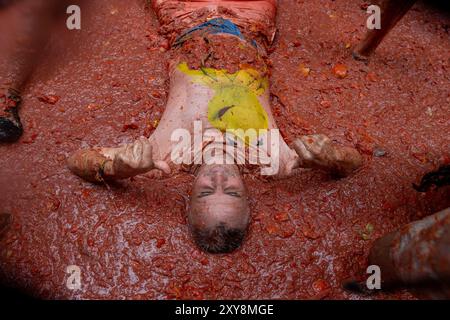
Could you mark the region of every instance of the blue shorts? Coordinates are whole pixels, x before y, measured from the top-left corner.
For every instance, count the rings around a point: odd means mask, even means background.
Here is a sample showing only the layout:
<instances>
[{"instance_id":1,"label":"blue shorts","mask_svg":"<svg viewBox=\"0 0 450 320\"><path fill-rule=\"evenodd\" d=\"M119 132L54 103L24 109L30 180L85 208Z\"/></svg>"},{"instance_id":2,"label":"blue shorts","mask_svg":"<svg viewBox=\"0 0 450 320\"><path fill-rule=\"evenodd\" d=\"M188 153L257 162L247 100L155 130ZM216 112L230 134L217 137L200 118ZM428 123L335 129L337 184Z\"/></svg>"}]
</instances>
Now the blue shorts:
<instances>
[{"instance_id":1,"label":"blue shorts","mask_svg":"<svg viewBox=\"0 0 450 320\"><path fill-rule=\"evenodd\" d=\"M221 18L215 18L210 20L199 25L189 29L179 36L176 40L173 45L174 47L182 45L186 41L192 37L194 32L202 30L206 34L215 34L224 33L233 35L245 40L245 39L240 30L234 23L229 20ZM253 41L250 42L256 47L256 43Z\"/></svg>"}]
</instances>

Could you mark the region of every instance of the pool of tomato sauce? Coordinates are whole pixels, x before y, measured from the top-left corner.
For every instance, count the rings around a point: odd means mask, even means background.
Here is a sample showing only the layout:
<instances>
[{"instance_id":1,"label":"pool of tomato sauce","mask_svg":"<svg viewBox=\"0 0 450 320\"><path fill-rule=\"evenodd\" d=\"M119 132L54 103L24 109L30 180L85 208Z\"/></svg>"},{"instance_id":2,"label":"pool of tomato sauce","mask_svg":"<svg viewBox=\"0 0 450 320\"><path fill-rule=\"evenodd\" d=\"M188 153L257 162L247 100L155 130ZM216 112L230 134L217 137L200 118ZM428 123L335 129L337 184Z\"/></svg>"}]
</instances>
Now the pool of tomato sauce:
<instances>
[{"instance_id":1,"label":"pool of tomato sauce","mask_svg":"<svg viewBox=\"0 0 450 320\"><path fill-rule=\"evenodd\" d=\"M307 171L285 180L272 181L260 176L245 175L251 199L253 217L248 238L240 250L228 255L207 255L196 248L189 235L184 212L193 177L184 173L155 180L139 177L105 187L85 182L68 172L64 161L76 149L95 145L114 146L151 133L163 113L168 90L167 45L158 32L157 19L142 1L115 1L91 1L82 5L82 31L67 31L64 19L58 22L48 45L24 93L21 114L26 132L18 143L0 147L0 211L12 214L12 222L0 239L0 277L3 283L16 286L40 298L100 299L113 298L139 299L190 298L197 299L236 298L319 299L355 299L368 298L345 292L341 287L342 280L364 276L368 252L374 239L405 224L450 206L448 188L418 194L412 187L422 175L449 160L450 50L448 14L421 3L416 4L386 39L368 65L352 60L351 49L364 35L366 14L360 1L280 1L277 20L278 32L270 57L272 65L271 84L273 110L283 135L289 141L302 134L325 133L340 143L356 146L364 156L364 167L349 177L337 181L320 171ZM66 286L68 264L81 268L81 290L70 291ZM410 292L400 292L371 296L375 299L412 299ZM339 78L331 71L337 63L346 67L346 78ZM6 82L9 75L2 73L0 81ZM4 71L5 63L2 59L0 69Z\"/></svg>"}]
</instances>

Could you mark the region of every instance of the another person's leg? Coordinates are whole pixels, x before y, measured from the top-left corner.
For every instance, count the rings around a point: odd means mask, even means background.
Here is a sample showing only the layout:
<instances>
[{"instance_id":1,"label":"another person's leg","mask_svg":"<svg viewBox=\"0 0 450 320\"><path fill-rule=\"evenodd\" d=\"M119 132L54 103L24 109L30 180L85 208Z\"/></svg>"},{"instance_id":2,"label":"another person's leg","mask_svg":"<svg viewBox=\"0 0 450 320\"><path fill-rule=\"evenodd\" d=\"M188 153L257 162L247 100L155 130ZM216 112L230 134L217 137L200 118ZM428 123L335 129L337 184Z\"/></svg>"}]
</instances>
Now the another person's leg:
<instances>
[{"instance_id":1,"label":"another person's leg","mask_svg":"<svg viewBox=\"0 0 450 320\"><path fill-rule=\"evenodd\" d=\"M381 0L380 6L381 12L381 29L376 29L368 30L364 39L355 47L353 54L354 58L358 60L367 60L380 44L384 38L413 5L418 0Z\"/></svg>"},{"instance_id":2,"label":"another person's leg","mask_svg":"<svg viewBox=\"0 0 450 320\"><path fill-rule=\"evenodd\" d=\"M409 288L423 298L450 299L450 208L447 209L418 221L409 224L376 240L371 249L369 259L369 265L379 265L381 272L382 290Z\"/></svg>"},{"instance_id":3,"label":"another person's leg","mask_svg":"<svg viewBox=\"0 0 450 320\"><path fill-rule=\"evenodd\" d=\"M429 172L422 177L419 184L413 184L413 186L416 190L420 192L424 192L428 191L431 187L439 187L446 186L450 185L450 164L443 164L436 170Z\"/></svg>"},{"instance_id":4,"label":"another person's leg","mask_svg":"<svg viewBox=\"0 0 450 320\"><path fill-rule=\"evenodd\" d=\"M48 39L53 18L58 9L62 12L65 1L53 0L46 0L18 1L10 0L0 7L0 18L2 21L3 30L0 31L0 56L5 63L3 67L2 74L4 81L0 86L0 142L13 142L18 140L22 134L23 130L19 115L19 108L21 101L20 93L23 89L38 59L39 55L47 40Z\"/></svg>"}]
</instances>

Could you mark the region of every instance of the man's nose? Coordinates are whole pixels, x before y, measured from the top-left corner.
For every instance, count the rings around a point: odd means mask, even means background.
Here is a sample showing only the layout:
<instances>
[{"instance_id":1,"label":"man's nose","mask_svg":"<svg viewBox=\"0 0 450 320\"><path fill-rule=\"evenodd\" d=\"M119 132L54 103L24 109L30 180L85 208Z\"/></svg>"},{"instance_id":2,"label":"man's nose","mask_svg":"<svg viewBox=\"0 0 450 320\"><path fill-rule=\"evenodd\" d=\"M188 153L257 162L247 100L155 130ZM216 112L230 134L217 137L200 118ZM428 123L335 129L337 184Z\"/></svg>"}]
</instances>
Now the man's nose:
<instances>
[{"instance_id":1,"label":"man's nose","mask_svg":"<svg viewBox=\"0 0 450 320\"><path fill-rule=\"evenodd\" d=\"M226 177L223 171L222 170L218 170L214 173L213 180L217 190L223 190L223 185L226 181Z\"/></svg>"}]
</instances>

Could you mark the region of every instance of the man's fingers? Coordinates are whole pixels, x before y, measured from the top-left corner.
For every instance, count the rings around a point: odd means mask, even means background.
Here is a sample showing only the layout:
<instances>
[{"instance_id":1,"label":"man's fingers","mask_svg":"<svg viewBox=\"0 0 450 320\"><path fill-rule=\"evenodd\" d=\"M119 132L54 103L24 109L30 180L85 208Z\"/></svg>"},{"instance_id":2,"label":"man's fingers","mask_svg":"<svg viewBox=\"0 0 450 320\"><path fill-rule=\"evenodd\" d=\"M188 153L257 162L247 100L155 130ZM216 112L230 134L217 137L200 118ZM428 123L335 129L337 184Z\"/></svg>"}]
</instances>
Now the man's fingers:
<instances>
[{"instance_id":1,"label":"man's fingers","mask_svg":"<svg viewBox=\"0 0 450 320\"><path fill-rule=\"evenodd\" d=\"M139 140L142 147L141 153L140 155L139 162L141 167L146 169L150 169L154 166L153 162L152 149L153 151L152 146L148 140L144 137L140 137Z\"/></svg>"},{"instance_id":2,"label":"man's fingers","mask_svg":"<svg viewBox=\"0 0 450 320\"><path fill-rule=\"evenodd\" d=\"M128 162L126 158L127 157L122 154L123 153L119 153L115 155L114 159L113 163L114 161L115 166L119 166L122 167Z\"/></svg>"},{"instance_id":3,"label":"man's fingers","mask_svg":"<svg viewBox=\"0 0 450 320\"><path fill-rule=\"evenodd\" d=\"M324 146L325 145L331 143L331 141L326 135L320 134L316 134L318 135L314 135L302 136L300 139L303 143L307 149L313 152L320 152L320 151Z\"/></svg>"},{"instance_id":4,"label":"man's fingers","mask_svg":"<svg viewBox=\"0 0 450 320\"><path fill-rule=\"evenodd\" d=\"M152 149L153 149L151 144L150 143L146 138L142 137L140 139L142 143L143 147L142 152L142 158L145 159L152 159Z\"/></svg>"},{"instance_id":5,"label":"man's fingers","mask_svg":"<svg viewBox=\"0 0 450 320\"><path fill-rule=\"evenodd\" d=\"M162 171L167 174L171 173L169 165L164 161L153 161L153 149L148 139L144 137L141 137L133 143L128 145L124 151L117 154L114 159L114 167L118 175L129 176L140 174L153 169L157 169Z\"/></svg>"},{"instance_id":6,"label":"man's fingers","mask_svg":"<svg viewBox=\"0 0 450 320\"><path fill-rule=\"evenodd\" d=\"M170 174L171 172L171 170L169 166L165 161L157 160L158 161L154 161L154 165L155 169L161 170L162 171L166 174Z\"/></svg>"},{"instance_id":7,"label":"man's fingers","mask_svg":"<svg viewBox=\"0 0 450 320\"><path fill-rule=\"evenodd\" d=\"M312 157L311 153L310 153L305 145L302 140L298 139L296 139L293 144L294 149L296 152L301 158L305 160L307 159L311 159Z\"/></svg>"},{"instance_id":8,"label":"man's fingers","mask_svg":"<svg viewBox=\"0 0 450 320\"><path fill-rule=\"evenodd\" d=\"M136 160L141 159L143 151L143 144L141 140L137 140L133 143L132 154L134 159Z\"/></svg>"},{"instance_id":9,"label":"man's fingers","mask_svg":"<svg viewBox=\"0 0 450 320\"><path fill-rule=\"evenodd\" d=\"M347 175L354 170L362 165L362 158L358 151L353 148L340 146L332 142L331 139L324 135L319 134L317 135L313 135L303 136L295 140L293 144L294 149L299 156L299 166L307 168L317 168L327 170L336 174L343 176Z\"/></svg>"}]
</instances>

